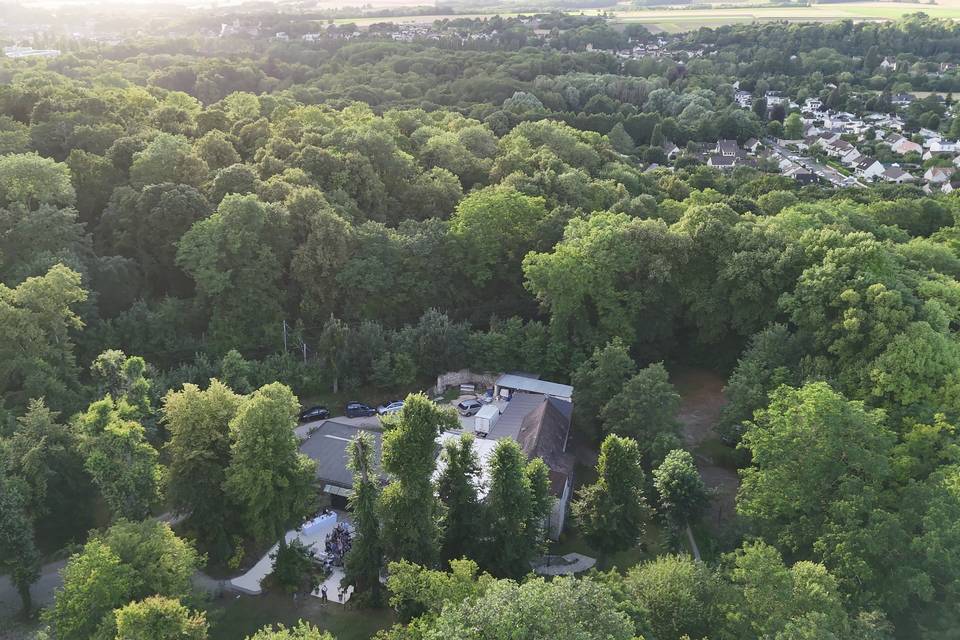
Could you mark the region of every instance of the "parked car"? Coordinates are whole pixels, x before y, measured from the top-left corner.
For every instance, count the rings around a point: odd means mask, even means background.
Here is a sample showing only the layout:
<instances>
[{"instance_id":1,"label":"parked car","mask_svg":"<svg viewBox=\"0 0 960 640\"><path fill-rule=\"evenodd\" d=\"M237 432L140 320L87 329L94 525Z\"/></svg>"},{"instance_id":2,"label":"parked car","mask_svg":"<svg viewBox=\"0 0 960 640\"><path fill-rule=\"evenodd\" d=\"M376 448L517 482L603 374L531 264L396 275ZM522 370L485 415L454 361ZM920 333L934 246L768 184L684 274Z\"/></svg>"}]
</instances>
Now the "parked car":
<instances>
[{"instance_id":1,"label":"parked car","mask_svg":"<svg viewBox=\"0 0 960 640\"><path fill-rule=\"evenodd\" d=\"M301 411L299 415L299 422L308 422L318 420L324 420L330 418L330 413L326 407L317 405Z\"/></svg>"},{"instance_id":2,"label":"parked car","mask_svg":"<svg viewBox=\"0 0 960 640\"><path fill-rule=\"evenodd\" d=\"M345 408L345 414L347 418L368 417L373 416L377 414L377 411L373 408L365 404L358 402L348 402Z\"/></svg>"},{"instance_id":3,"label":"parked car","mask_svg":"<svg viewBox=\"0 0 960 640\"><path fill-rule=\"evenodd\" d=\"M399 412L404 407L404 402L400 400L381 405L377 408L377 412L380 416L393 414Z\"/></svg>"},{"instance_id":4,"label":"parked car","mask_svg":"<svg viewBox=\"0 0 960 640\"><path fill-rule=\"evenodd\" d=\"M481 409L483 405L479 400L472 399L462 401L457 405L457 409L460 415L468 417L476 414Z\"/></svg>"}]
</instances>

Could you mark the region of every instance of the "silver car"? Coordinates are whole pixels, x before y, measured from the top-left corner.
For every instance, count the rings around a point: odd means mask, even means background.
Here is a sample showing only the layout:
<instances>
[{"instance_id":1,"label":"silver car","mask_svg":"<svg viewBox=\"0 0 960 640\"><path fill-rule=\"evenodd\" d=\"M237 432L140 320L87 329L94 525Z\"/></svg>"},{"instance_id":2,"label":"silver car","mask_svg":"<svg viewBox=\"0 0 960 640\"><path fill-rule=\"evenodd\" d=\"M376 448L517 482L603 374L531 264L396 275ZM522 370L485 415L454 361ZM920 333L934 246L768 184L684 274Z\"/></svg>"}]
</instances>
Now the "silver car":
<instances>
[{"instance_id":1,"label":"silver car","mask_svg":"<svg viewBox=\"0 0 960 640\"><path fill-rule=\"evenodd\" d=\"M480 401L474 399L472 400L465 400L458 403L457 408L459 414L466 417L473 416L481 409L483 405Z\"/></svg>"}]
</instances>

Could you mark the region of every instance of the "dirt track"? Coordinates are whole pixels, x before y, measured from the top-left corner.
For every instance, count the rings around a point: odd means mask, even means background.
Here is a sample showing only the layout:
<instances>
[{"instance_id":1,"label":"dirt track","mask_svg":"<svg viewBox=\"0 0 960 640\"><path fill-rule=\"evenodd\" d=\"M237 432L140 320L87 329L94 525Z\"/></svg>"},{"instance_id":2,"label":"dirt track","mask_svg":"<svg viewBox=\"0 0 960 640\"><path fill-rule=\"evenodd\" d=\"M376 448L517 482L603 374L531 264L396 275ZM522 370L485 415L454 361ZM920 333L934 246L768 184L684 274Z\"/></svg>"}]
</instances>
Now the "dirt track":
<instances>
[{"instance_id":1,"label":"dirt track","mask_svg":"<svg viewBox=\"0 0 960 640\"><path fill-rule=\"evenodd\" d=\"M711 449L721 446L718 435L712 428L717 424L722 407L727 403L722 392L725 381L721 376L711 371L700 369L679 369L672 372L671 379L681 395L681 405L678 418L682 424L682 433L686 446L694 455L697 466L707 486L713 489L716 493L708 513L708 524L717 527L727 522L734 516L735 498L740 481L735 470L720 465L710 454Z\"/></svg>"}]
</instances>

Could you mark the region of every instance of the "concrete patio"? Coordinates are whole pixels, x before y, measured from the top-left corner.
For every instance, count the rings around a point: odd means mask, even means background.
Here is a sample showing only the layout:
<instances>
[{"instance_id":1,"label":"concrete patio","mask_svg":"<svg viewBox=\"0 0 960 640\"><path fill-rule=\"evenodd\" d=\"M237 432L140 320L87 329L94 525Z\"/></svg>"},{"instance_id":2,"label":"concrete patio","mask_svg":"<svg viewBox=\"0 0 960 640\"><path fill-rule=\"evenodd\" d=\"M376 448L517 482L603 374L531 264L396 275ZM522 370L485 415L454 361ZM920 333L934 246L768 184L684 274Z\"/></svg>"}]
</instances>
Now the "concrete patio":
<instances>
[{"instance_id":1,"label":"concrete patio","mask_svg":"<svg viewBox=\"0 0 960 640\"><path fill-rule=\"evenodd\" d=\"M258 595L262 593L261 581L272 572L273 562L271 555L275 554L279 547L275 544L258 562L245 573L229 581L230 587L236 591L252 595ZM312 548L319 553L323 553L326 536L331 533L338 523L350 524L348 514L336 511L336 518L307 532L296 530L288 531L285 535L285 539L288 544L297 538L305 546ZM337 595L344 573L341 567L334 567L331 573L324 581L311 595L321 598L321 587L326 584L328 592L328 601L340 604ZM353 590L352 585L344 595L342 603L346 603L352 594Z\"/></svg>"}]
</instances>

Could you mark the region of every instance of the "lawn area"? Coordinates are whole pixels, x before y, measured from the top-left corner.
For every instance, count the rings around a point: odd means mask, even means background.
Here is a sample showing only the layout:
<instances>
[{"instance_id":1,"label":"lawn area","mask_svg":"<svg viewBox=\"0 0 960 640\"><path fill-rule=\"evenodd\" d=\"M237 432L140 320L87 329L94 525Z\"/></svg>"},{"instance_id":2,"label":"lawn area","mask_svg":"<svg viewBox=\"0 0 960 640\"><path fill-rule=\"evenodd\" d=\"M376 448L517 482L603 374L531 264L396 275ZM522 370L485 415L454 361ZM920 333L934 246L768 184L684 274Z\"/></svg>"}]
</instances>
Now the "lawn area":
<instances>
[{"instance_id":1,"label":"lawn area","mask_svg":"<svg viewBox=\"0 0 960 640\"><path fill-rule=\"evenodd\" d=\"M228 595L224 599L215 601L208 607L207 616L210 627L209 640L242 640L266 624L279 623L290 626L303 619L332 634L339 640L367 640L377 631L391 626L395 621L391 609L371 610L357 609L332 603L323 606L318 599L311 596L301 597L295 602L291 596L268 594L260 596Z\"/></svg>"},{"instance_id":2,"label":"lawn area","mask_svg":"<svg viewBox=\"0 0 960 640\"><path fill-rule=\"evenodd\" d=\"M609 557L597 569L604 570L615 567L622 571L643 561L649 560L666 551L663 535L658 521L653 520L646 523L645 532L637 546ZM577 531L574 519L568 516L565 529L559 541L550 545L549 553L559 555L570 553L578 553L595 558L600 558L598 554ZM595 467L577 463L574 471L575 485L574 492L583 486L594 483L598 477Z\"/></svg>"},{"instance_id":3,"label":"lawn area","mask_svg":"<svg viewBox=\"0 0 960 640\"><path fill-rule=\"evenodd\" d=\"M654 558L669 551L665 544L664 534L658 522L651 520L646 523L645 530L637 546L622 552L616 553L605 559L602 563L598 562L597 569L606 570L615 567L622 572L637 564ZM551 554L562 555L574 552L598 559L598 553L590 547L577 530L574 523L568 519L566 528L559 541L551 545L549 550Z\"/></svg>"},{"instance_id":4,"label":"lawn area","mask_svg":"<svg viewBox=\"0 0 960 640\"><path fill-rule=\"evenodd\" d=\"M852 175L850 169L844 166L840 163L833 159L828 159L824 162L835 169L840 173L846 176Z\"/></svg>"}]
</instances>

